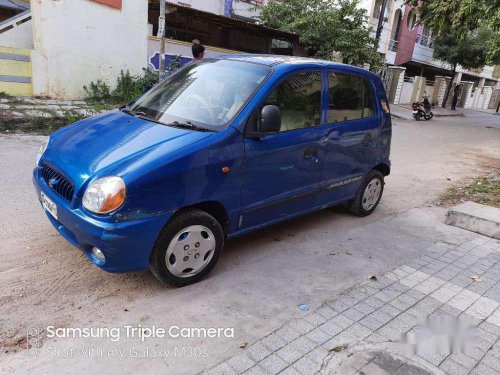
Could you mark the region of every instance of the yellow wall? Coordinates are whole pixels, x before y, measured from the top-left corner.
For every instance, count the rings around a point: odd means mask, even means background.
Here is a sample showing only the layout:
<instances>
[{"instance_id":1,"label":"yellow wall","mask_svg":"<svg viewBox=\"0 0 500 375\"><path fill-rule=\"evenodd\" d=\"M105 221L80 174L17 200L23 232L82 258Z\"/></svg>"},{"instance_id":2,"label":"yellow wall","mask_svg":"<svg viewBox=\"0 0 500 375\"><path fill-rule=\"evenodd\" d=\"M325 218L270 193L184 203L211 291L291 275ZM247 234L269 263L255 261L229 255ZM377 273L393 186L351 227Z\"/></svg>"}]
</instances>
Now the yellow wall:
<instances>
[{"instance_id":1,"label":"yellow wall","mask_svg":"<svg viewBox=\"0 0 500 375\"><path fill-rule=\"evenodd\" d=\"M13 96L33 96L33 88L32 84L21 83L5 82L0 82L0 92L5 92L10 95Z\"/></svg>"},{"instance_id":2,"label":"yellow wall","mask_svg":"<svg viewBox=\"0 0 500 375\"><path fill-rule=\"evenodd\" d=\"M31 77L31 62L26 62L11 60L0 59L0 75L16 76L23 77Z\"/></svg>"},{"instance_id":3,"label":"yellow wall","mask_svg":"<svg viewBox=\"0 0 500 375\"><path fill-rule=\"evenodd\" d=\"M0 46L0 76L5 76L0 78L0 92L5 92L10 95L17 96L32 96L33 94L32 75L31 50L5 47ZM5 77L15 78L17 77L21 77L30 81L29 83L21 82L6 82ZM5 54L12 55L15 57L27 57L30 61L19 61L11 57L13 56L5 56Z\"/></svg>"}]
</instances>

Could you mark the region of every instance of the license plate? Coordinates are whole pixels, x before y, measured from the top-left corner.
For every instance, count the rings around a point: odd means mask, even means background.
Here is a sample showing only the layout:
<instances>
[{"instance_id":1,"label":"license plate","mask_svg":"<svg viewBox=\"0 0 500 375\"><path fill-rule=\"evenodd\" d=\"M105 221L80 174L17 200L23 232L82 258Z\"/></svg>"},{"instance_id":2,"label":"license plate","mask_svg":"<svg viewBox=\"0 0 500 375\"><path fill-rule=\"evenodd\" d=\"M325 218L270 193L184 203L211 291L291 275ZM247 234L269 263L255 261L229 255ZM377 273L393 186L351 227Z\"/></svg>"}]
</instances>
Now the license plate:
<instances>
[{"instance_id":1,"label":"license plate","mask_svg":"<svg viewBox=\"0 0 500 375\"><path fill-rule=\"evenodd\" d=\"M41 193L41 203L44 209L50 214L57 220L58 218L57 207L55 203L51 200L42 192Z\"/></svg>"},{"instance_id":2,"label":"license plate","mask_svg":"<svg viewBox=\"0 0 500 375\"><path fill-rule=\"evenodd\" d=\"M418 113L418 111L414 111L411 113L416 114Z\"/></svg>"}]
</instances>

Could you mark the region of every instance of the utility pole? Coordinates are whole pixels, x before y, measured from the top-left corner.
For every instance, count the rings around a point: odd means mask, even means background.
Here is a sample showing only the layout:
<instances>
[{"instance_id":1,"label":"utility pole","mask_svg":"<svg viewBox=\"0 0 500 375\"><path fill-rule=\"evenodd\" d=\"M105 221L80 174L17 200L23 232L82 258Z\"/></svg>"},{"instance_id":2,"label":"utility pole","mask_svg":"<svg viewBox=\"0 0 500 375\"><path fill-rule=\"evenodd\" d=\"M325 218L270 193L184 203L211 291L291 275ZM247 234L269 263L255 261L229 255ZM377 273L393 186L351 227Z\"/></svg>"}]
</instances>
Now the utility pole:
<instances>
[{"instance_id":1,"label":"utility pole","mask_svg":"<svg viewBox=\"0 0 500 375\"><path fill-rule=\"evenodd\" d=\"M160 39L159 74L159 80L160 82L166 78L165 75L165 39L166 17L166 0L160 0L160 13L158 27L158 35Z\"/></svg>"},{"instance_id":2,"label":"utility pole","mask_svg":"<svg viewBox=\"0 0 500 375\"><path fill-rule=\"evenodd\" d=\"M383 25L385 16L385 10L387 5L387 1L389 0L383 0L380 11L376 33L376 37L375 38L377 42L379 41L383 29Z\"/></svg>"}]
</instances>

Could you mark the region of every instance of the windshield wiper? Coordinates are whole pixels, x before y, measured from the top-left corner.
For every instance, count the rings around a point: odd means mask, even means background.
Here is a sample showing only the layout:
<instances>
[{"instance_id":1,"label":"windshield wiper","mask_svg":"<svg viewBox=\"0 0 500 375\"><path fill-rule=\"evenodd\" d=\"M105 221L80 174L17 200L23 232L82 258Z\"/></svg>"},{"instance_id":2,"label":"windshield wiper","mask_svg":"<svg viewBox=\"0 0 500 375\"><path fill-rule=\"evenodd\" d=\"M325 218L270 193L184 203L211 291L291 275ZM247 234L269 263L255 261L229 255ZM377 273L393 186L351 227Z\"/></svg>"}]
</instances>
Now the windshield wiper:
<instances>
[{"instance_id":1,"label":"windshield wiper","mask_svg":"<svg viewBox=\"0 0 500 375\"><path fill-rule=\"evenodd\" d=\"M131 110L129 107L125 106L123 107L121 107L120 110L125 113L127 113L136 117L161 124L165 124L157 120L146 113L147 112L141 111Z\"/></svg>"},{"instance_id":2,"label":"windshield wiper","mask_svg":"<svg viewBox=\"0 0 500 375\"><path fill-rule=\"evenodd\" d=\"M212 130L202 127L199 126L194 124L190 121L178 122L180 121L173 121L172 123L166 124L166 125L187 129L204 132L213 132Z\"/></svg>"},{"instance_id":3,"label":"windshield wiper","mask_svg":"<svg viewBox=\"0 0 500 375\"><path fill-rule=\"evenodd\" d=\"M128 106L124 106L119 109L123 112L127 113L136 117L144 119L160 124L168 126L172 126L174 127L188 129L203 132L214 132L211 130L194 124L190 121L183 121L185 122L174 121L170 123L165 123L157 120L146 113L147 112L136 110L131 110Z\"/></svg>"},{"instance_id":4,"label":"windshield wiper","mask_svg":"<svg viewBox=\"0 0 500 375\"><path fill-rule=\"evenodd\" d=\"M148 114L142 111L137 111L133 110L126 106L124 106L120 108L121 111L132 115L143 116L150 117Z\"/></svg>"}]
</instances>

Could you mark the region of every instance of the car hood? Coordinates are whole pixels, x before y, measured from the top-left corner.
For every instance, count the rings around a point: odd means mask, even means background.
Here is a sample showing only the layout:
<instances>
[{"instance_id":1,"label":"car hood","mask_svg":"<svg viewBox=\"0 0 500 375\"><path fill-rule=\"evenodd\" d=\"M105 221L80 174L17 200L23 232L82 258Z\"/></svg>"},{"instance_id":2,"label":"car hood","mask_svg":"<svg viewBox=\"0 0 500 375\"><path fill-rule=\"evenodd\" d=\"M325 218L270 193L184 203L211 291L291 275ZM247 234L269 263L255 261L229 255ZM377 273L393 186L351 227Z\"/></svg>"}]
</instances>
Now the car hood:
<instances>
[{"instance_id":1,"label":"car hood","mask_svg":"<svg viewBox=\"0 0 500 375\"><path fill-rule=\"evenodd\" d=\"M159 124L135 117L117 110L83 120L62 129L52 135L48 147L43 156L42 163L48 163L54 166L73 181L76 192L90 177L101 173L117 164L136 157L162 146L162 151L168 153L179 149L201 140L213 134L209 132L198 132Z\"/></svg>"}]
</instances>

